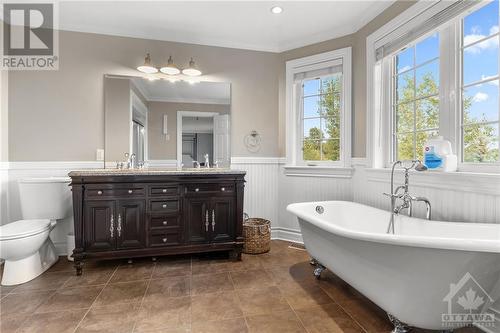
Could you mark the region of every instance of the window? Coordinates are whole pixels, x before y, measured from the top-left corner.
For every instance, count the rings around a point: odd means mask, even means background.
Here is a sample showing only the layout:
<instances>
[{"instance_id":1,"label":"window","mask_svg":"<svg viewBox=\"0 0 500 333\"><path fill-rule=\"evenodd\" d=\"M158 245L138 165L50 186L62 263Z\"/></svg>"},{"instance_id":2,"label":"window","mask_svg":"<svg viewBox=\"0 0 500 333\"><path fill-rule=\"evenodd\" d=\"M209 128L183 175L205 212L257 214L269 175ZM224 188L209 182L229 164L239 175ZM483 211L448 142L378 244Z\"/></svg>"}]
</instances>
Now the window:
<instances>
[{"instance_id":1,"label":"window","mask_svg":"<svg viewBox=\"0 0 500 333\"><path fill-rule=\"evenodd\" d=\"M395 159L400 160L423 159L423 147L426 141L439 133L439 33L435 33L419 42L409 46L395 56L393 77L395 90L393 102L394 121L395 119L393 138Z\"/></svg>"},{"instance_id":2,"label":"window","mask_svg":"<svg viewBox=\"0 0 500 333\"><path fill-rule=\"evenodd\" d=\"M309 79L302 81L301 98L301 104L302 108L301 121L303 133L302 150L302 159L305 161L340 161L340 132L342 77L341 72L333 75L317 78Z\"/></svg>"},{"instance_id":3,"label":"window","mask_svg":"<svg viewBox=\"0 0 500 333\"><path fill-rule=\"evenodd\" d=\"M496 0L466 16L461 23L461 44L462 76L460 84L462 98L461 103L461 141L463 162L488 163L499 162L499 67L499 2Z\"/></svg>"},{"instance_id":4,"label":"window","mask_svg":"<svg viewBox=\"0 0 500 333\"><path fill-rule=\"evenodd\" d=\"M295 166L304 168L333 167L337 168L349 166L351 143L351 123L350 119L351 109L351 47L304 58L288 61L286 70L287 98L287 158L289 167Z\"/></svg>"},{"instance_id":5,"label":"window","mask_svg":"<svg viewBox=\"0 0 500 333\"><path fill-rule=\"evenodd\" d=\"M378 68L382 80L377 83L381 98L380 111L382 123L378 125L390 146L389 150L372 146L375 152L384 156L386 167L395 160L423 159L423 145L431 137L440 135L451 141L455 152L459 157L461 171L500 171L500 158L499 135L500 129L499 80L499 19L500 15L499 0L488 2L469 2L443 3L438 6L449 6L440 8L432 17L423 17L422 21L392 39L384 37L382 46L376 49L375 56L378 61L374 68ZM390 115L385 115L385 110L391 110Z\"/></svg>"}]
</instances>

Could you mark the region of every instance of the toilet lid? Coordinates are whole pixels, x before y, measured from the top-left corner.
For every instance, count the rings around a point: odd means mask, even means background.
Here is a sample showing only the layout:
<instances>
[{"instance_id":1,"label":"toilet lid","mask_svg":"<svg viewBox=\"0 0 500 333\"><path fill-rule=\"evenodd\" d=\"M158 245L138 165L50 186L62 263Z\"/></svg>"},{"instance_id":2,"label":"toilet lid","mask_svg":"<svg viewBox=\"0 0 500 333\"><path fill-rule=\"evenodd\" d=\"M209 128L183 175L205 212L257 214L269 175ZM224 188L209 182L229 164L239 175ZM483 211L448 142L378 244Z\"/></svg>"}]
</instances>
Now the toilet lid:
<instances>
[{"instance_id":1,"label":"toilet lid","mask_svg":"<svg viewBox=\"0 0 500 333\"><path fill-rule=\"evenodd\" d=\"M50 219L33 219L31 220L21 220L9 223L0 227L0 240L4 240L17 238L24 237L36 234L45 231L50 228Z\"/></svg>"}]
</instances>

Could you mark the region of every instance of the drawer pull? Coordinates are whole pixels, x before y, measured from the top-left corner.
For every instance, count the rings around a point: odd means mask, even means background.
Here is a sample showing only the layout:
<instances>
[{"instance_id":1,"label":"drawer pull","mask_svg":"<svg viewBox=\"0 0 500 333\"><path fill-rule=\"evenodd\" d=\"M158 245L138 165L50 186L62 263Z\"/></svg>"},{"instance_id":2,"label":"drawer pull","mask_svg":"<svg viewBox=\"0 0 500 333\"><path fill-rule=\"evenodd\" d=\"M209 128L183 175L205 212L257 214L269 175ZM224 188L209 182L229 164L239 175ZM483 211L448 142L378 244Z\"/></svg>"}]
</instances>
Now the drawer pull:
<instances>
[{"instance_id":1,"label":"drawer pull","mask_svg":"<svg viewBox=\"0 0 500 333\"><path fill-rule=\"evenodd\" d=\"M223 193L225 191L225 187L222 187L221 190Z\"/></svg>"},{"instance_id":2,"label":"drawer pull","mask_svg":"<svg viewBox=\"0 0 500 333\"><path fill-rule=\"evenodd\" d=\"M195 188L195 192L199 192L199 188Z\"/></svg>"},{"instance_id":3,"label":"drawer pull","mask_svg":"<svg viewBox=\"0 0 500 333\"><path fill-rule=\"evenodd\" d=\"M133 193L133 190L128 190L128 193L131 194Z\"/></svg>"},{"instance_id":4,"label":"drawer pull","mask_svg":"<svg viewBox=\"0 0 500 333\"><path fill-rule=\"evenodd\" d=\"M168 205L164 204L163 203L162 208L166 209L164 208L167 208L167 206Z\"/></svg>"},{"instance_id":5,"label":"drawer pull","mask_svg":"<svg viewBox=\"0 0 500 333\"><path fill-rule=\"evenodd\" d=\"M167 225L167 221L163 221L163 223L162 221L163 225Z\"/></svg>"},{"instance_id":6,"label":"drawer pull","mask_svg":"<svg viewBox=\"0 0 500 333\"><path fill-rule=\"evenodd\" d=\"M166 237L162 239L163 243L166 243L167 242L167 238Z\"/></svg>"},{"instance_id":7,"label":"drawer pull","mask_svg":"<svg viewBox=\"0 0 500 333\"><path fill-rule=\"evenodd\" d=\"M163 189L162 192L165 193L167 192L167 189Z\"/></svg>"},{"instance_id":8,"label":"drawer pull","mask_svg":"<svg viewBox=\"0 0 500 333\"><path fill-rule=\"evenodd\" d=\"M103 192L100 190L98 191L97 192L98 195L102 195Z\"/></svg>"}]
</instances>

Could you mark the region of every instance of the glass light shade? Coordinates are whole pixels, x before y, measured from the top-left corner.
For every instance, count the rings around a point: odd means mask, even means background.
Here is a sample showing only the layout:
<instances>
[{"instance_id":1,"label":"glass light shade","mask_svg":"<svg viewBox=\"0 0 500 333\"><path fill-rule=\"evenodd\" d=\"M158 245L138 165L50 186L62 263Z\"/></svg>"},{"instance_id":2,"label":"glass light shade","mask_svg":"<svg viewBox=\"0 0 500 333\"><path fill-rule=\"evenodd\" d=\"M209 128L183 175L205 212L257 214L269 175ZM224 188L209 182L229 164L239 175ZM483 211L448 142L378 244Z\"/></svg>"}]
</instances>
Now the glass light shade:
<instances>
[{"instance_id":1,"label":"glass light shade","mask_svg":"<svg viewBox=\"0 0 500 333\"><path fill-rule=\"evenodd\" d=\"M161 72L168 75L176 75L180 73L180 71L175 65L171 56L170 56L168 60L168 61L167 65L161 68L160 69Z\"/></svg>"},{"instance_id":2,"label":"glass light shade","mask_svg":"<svg viewBox=\"0 0 500 333\"><path fill-rule=\"evenodd\" d=\"M203 73L195 67L195 63L192 57L189 63L189 67L185 69L181 70L184 75L191 76L199 76Z\"/></svg>"},{"instance_id":3,"label":"glass light shade","mask_svg":"<svg viewBox=\"0 0 500 333\"><path fill-rule=\"evenodd\" d=\"M144 73L150 74L157 73L158 71L158 69L151 64L151 60L149 52L145 57L145 61L143 65L137 67L137 70Z\"/></svg>"}]
</instances>

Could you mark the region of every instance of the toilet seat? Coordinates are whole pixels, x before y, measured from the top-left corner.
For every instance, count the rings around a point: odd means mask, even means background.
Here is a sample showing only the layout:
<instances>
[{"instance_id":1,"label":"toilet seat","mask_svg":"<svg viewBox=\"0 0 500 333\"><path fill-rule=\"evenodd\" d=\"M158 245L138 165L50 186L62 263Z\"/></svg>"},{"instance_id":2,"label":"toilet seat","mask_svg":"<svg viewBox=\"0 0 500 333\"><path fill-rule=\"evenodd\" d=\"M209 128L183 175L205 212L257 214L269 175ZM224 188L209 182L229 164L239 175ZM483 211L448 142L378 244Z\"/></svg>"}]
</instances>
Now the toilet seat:
<instances>
[{"instance_id":1,"label":"toilet seat","mask_svg":"<svg viewBox=\"0 0 500 333\"><path fill-rule=\"evenodd\" d=\"M30 220L20 220L6 224L0 227L0 241L17 239L32 236L46 231L52 229L55 225L57 221L52 221L48 219L32 219Z\"/></svg>"}]
</instances>

